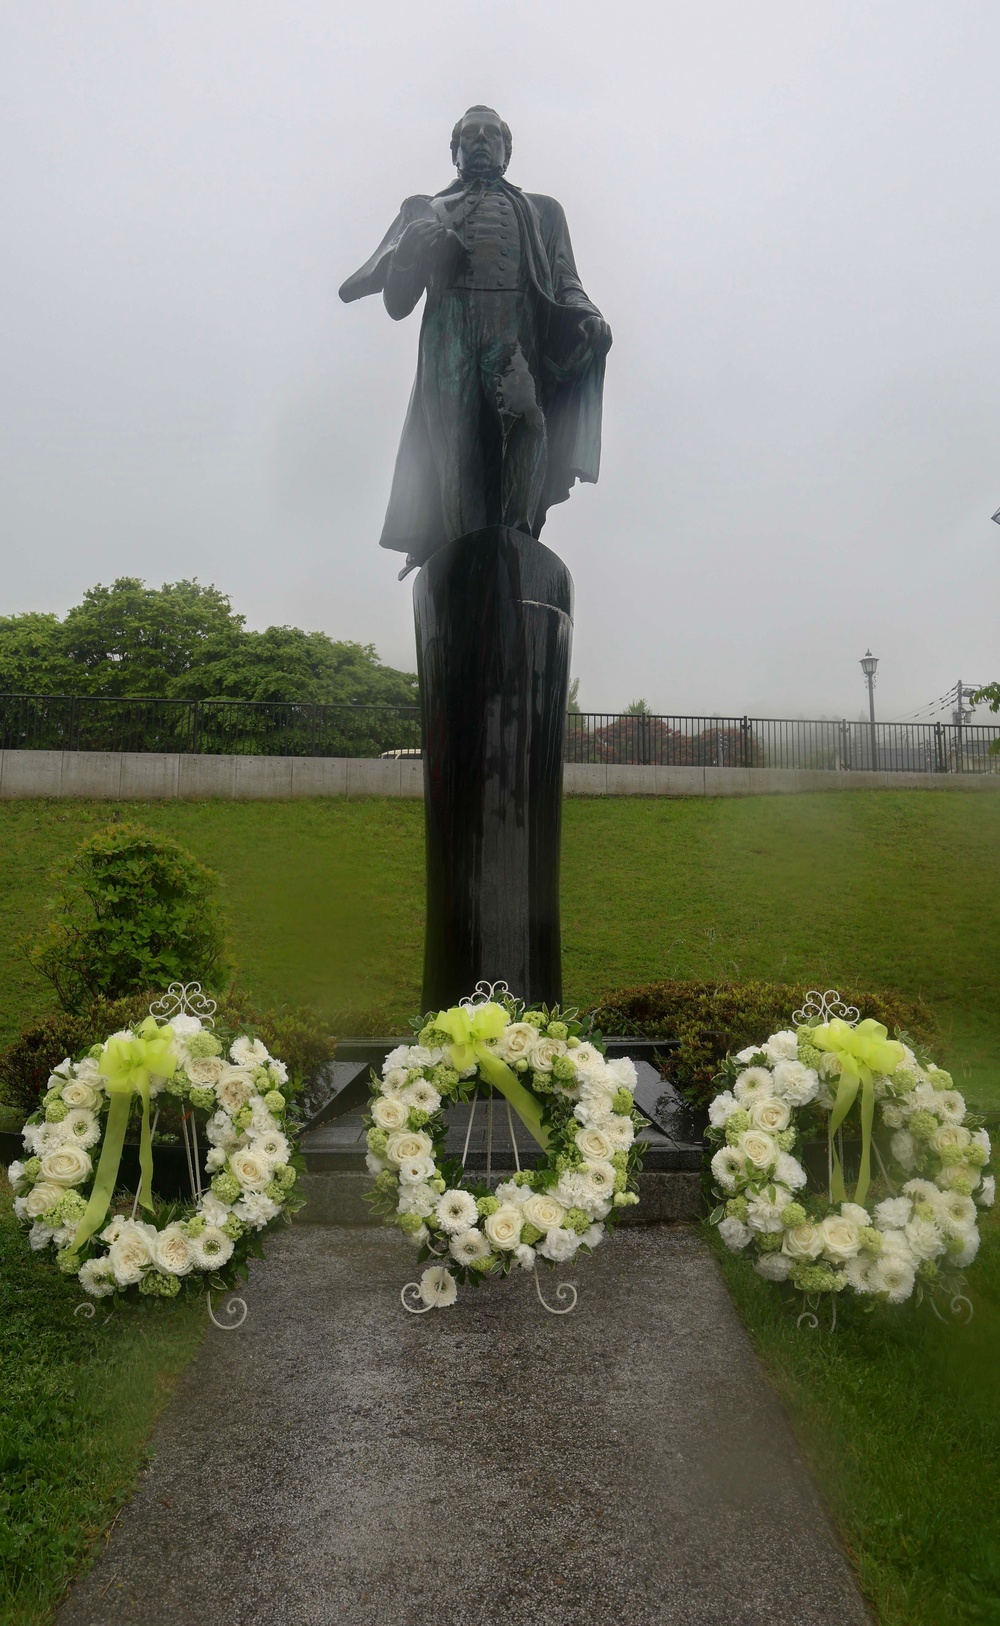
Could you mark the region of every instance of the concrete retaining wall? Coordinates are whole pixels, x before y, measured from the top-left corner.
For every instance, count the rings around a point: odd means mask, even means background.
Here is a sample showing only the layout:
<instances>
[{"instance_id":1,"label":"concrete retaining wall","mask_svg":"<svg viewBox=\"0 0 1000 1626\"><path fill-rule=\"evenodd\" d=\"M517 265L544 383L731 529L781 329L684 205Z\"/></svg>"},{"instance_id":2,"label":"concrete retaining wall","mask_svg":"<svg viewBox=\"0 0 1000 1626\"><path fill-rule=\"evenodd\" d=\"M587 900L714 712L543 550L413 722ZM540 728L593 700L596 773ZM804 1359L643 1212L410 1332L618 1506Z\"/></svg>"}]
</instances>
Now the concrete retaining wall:
<instances>
[{"instance_id":1,"label":"concrete retaining wall","mask_svg":"<svg viewBox=\"0 0 1000 1626\"><path fill-rule=\"evenodd\" d=\"M133 753L5 751L0 752L0 799L40 797L124 800L193 799L287 799L318 796L420 798L423 794L423 762L410 757L397 760ZM755 768L671 767L567 764L563 786L567 796L724 796L860 789L925 789L990 792L1000 789L1000 775L817 771Z\"/></svg>"}]
</instances>

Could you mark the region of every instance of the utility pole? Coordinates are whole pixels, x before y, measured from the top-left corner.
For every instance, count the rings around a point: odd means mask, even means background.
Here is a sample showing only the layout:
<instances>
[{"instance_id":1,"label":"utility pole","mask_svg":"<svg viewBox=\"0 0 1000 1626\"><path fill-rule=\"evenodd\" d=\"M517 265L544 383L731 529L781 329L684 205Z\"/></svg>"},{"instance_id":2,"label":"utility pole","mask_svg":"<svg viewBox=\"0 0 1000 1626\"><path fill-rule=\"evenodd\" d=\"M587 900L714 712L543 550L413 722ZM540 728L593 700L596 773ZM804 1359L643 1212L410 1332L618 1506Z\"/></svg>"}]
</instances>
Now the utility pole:
<instances>
[{"instance_id":1,"label":"utility pole","mask_svg":"<svg viewBox=\"0 0 1000 1626\"><path fill-rule=\"evenodd\" d=\"M875 675L878 663L878 658L873 656L869 647L865 656L860 661L868 688L871 738L871 765L874 772L878 767L877 733L876 728L874 700L874 693Z\"/></svg>"},{"instance_id":2,"label":"utility pole","mask_svg":"<svg viewBox=\"0 0 1000 1626\"><path fill-rule=\"evenodd\" d=\"M965 700L972 701L977 691L975 686L965 685L960 678L956 686L956 710L952 713L957 732L957 756L956 771L960 772L964 771L963 725L966 717L971 716L972 705L966 710L964 704Z\"/></svg>"}]
</instances>

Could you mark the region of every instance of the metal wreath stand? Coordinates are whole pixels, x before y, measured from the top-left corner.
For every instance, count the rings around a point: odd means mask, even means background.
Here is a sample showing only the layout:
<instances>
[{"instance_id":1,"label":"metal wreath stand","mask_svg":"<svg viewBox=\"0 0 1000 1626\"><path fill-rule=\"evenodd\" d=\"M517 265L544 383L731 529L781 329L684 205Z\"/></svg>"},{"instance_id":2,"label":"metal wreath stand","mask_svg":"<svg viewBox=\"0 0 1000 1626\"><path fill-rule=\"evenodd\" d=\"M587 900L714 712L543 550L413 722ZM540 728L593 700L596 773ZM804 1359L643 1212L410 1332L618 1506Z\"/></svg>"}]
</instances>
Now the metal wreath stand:
<instances>
[{"instance_id":1,"label":"metal wreath stand","mask_svg":"<svg viewBox=\"0 0 1000 1626\"><path fill-rule=\"evenodd\" d=\"M541 1290L536 1262L531 1271L539 1303L551 1315L567 1315L574 1310L578 1301L578 1291L572 1283L560 1282L555 1289L561 1307L548 1303ZM479 981L473 995L459 1002L461 1007L467 1010L511 996L508 986L503 980L493 984ZM486 1101L486 1183L492 1191L494 1135L494 1092L491 1085ZM420 1303L420 1283L412 1281L405 1284L399 1295L404 1309L410 1314L421 1315L436 1307ZM505 1098L507 1128L516 1172L522 1171L510 1103ZM463 1173L465 1169L479 1097L478 1090L471 1098L470 1113L461 1160ZM444 1239L432 1237L428 1245L432 1253L441 1258L448 1254L449 1244ZM408 1302L407 1296L416 1294L417 1302ZM568 1298L570 1303L562 1304Z\"/></svg>"},{"instance_id":2,"label":"metal wreath stand","mask_svg":"<svg viewBox=\"0 0 1000 1626\"><path fill-rule=\"evenodd\" d=\"M842 1000L838 990L830 989L823 991L809 990L802 1008L791 1013L796 1029L818 1019L823 1024L837 1017L850 1027L856 1027L860 1019L860 1010ZM971 1320L975 1311L972 1302L963 1294L955 1293L949 1303L950 1314L966 1326ZM813 1331L819 1326L819 1319L814 1310L820 1307L816 1295L804 1295L807 1306L797 1317L796 1326L801 1327L804 1323ZM896 1191L873 1134L871 1145L888 1188L895 1195ZM938 1308L932 1288L923 1293L938 1320L947 1325L948 1319ZM828 1136L828 1195L832 1204L833 1138ZM837 1294L829 1294L831 1311L830 1332L836 1331L837 1322ZM838 1153L842 1168L844 1163L843 1127L837 1130Z\"/></svg>"},{"instance_id":3,"label":"metal wreath stand","mask_svg":"<svg viewBox=\"0 0 1000 1626\"><path fill-rule=\"evenodd\" d=\"M176 982L170 984L165 994L149 1006L149 1014L159 1021L168 1022L178 1015L194 1015L207 1027L213 1028L217 1002L203 993L200 983L183 984ZM192 1202L197 1206L203 1195L201 1159L194 1109L181 1107L181 1134L188 1170ZM220 1309L227 1319L220 1321L213 1306L213 1294L220 1289L207 1288L206 1293L207 1313L214 1326L223 1331L237 1330L247 1320L248 1308L245 1299L230 1290L224 1290L226 1295ZM97 1313L93 1302L87 1301L77 1306L74 1314L90 1319ZM159 1114L158 1106L154 1111L150 1129L151 1138L155 1133ZM135 1220L138 1209L139 1195L137 1190L129 1219Z\"/></svg>"}]
</instances>

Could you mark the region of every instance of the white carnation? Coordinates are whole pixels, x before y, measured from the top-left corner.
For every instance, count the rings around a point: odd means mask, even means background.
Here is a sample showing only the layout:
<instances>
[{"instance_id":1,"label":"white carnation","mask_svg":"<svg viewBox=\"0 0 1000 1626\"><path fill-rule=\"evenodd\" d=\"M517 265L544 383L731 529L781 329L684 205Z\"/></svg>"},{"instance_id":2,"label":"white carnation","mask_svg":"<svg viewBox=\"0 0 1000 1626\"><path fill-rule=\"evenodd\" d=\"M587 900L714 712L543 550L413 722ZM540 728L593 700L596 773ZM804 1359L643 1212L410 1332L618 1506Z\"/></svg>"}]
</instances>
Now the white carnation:
<instances>
[{"instance_id":1,"label":"white carnation","mask_svg":"<svg viewBox=\"0 0 1000 1626\"><path fill-rule=\"evenodd\" d=\"M778 1062L774 1069L773 1082L774 1093L789 1102L791 1106L799 1107L809 1104L817 1097L820 1087L819 1075L816 1071L795 1060L783 1060Z\"/></svg>"},{"instance_id":2,"label":"white carnation","mask_svg":"<svg viewBox=\"0 0 1000 1626\"><path fill-rule=\"evenodd\" d=\"M770 1036L763 1047L764 1052L771 1064L776 1064L789 1060L796 1060L798 1053L798 1041L797 1034L789 1030L782 1030Z\"/></svg>"},{"instance_id":3,"label":"white carnation","mask_svg":"<svg viewBox=\"0 0 1000 1626\"><path fill-rule=\"evenodd\" d=\"M632 1060L626 1056L605 1061L605 1072L611 1076L615 1088L624 1087L634 1093L637 1077L636 1069Z\"/></svg>"},{"instance_id":4,"label":"white carnation","mask_svg":"<svg viewBox=\"0 0 1000 1626\"><path fill-rule=\"evenodd\" d=\"M773 1282L781 1282L787 1279L793 1267L793 1260L782 1252L773 1252L759 1256L754 1267L757 1273L767 1280Z\"/></svg>"},{"instance_id":5,"label":"white carnation","mask_svg":"<svg viewBox=\"0 0 1000 1626\"><path fill-rule=\"evenodd\" d=\"M256 1229L260 1229L280 1214L281 1206L261 1192L246 1190L243 1196L234 1206L233 1212L242 1220Z\"/></svg>"},{"instance_id":6,"label":"white carnation","mask_svg":"<svg viewBox=\"0 0 1000 1626\"><path fill-rule=\"evenodd\" d=\"M269 1061L270 1057L266 1047L260 1039L251 1039L245 1035L237 1038L230 1047L230 1058L237 1067L254 1068L262 1066Z\"/></svg>"},{"instance_id":7,"label":"white carnation","mask_svg":"<svg viewBox=\"0 0 1000 1626\"><path fill-rule=\"evenodd\" d=\"M233 1126L232 1120L227 1111L218 1110L208 1120L205 1126L205 1133L208 1140L212 1145L227 1148L235 1145L238 1140L238 1135Z\"/></svg>"},{"instance_id":8,"label":"white carnation","mask_svg":"<svg viewBox=\"0 0 1000 1626\"><path fill-rule=\"evenodd\" d=\"M603 1224L599 1223L593 1223L580 1235L580 1244L592 1250L603 1241L606 1234Z\"/></svg>"},{"instance_id":9,"label":"white carnation","mask_svg":"<svg viewBox=\"0 0 1000 1626\"><path fill-rule=\"evenodd\" d=\"M226 1151L224 1147L218 1146L210 1148L205 1157L205 1167L209 1173L218 1172L225 1168L226 1158Z\"/></svg>"},{"instance_id":10,"label":"white carnation","mask_svg":"<svg viewBox=\"0 0 1000 1626\"><path fill-rule=\"evenodd\" d=\"M535 1249L525 1244L519 1244L514 1251L514 1257L519 1266L526 1271L535 1267Z\"/></svg>"},{"instance_id":11,"label":"white carnation","mask_svg":"<svg viewBox=\"0 0 1000 1626\"><path fill-rule=\"evenodd\" d=\"M980 1207L993 1207L995 1200L996 1184L994 1175L990 1175L983 1178L982 1183L975 1200Z\"/></svg>"},{"instance_id":12,"label":"white carnation","mask_svg":"<svg viewBox=\"0 0 1000 1626\"><path fill-rule=\"evenodd\" d=\"M805 1170L795 1157L788 1153L780 1152L777 1158L775 1166L775 1178L794 1191L799 1189L807 1184L808 1177Z\"/></svg>"},{"instance_id":13,"label":"white carnation","mask_svg":"<svg viewBox=\"0 0 1000 1626\"><path fill-rule=\"evenodd\" d=\"M749 1226L742 1223L735 1217L727 1217L722 1219L718 1226L718 1232L726 1246L732 1251L739 1251L746 1247L751 1240L753 1233Z\"/></svg>"},{"instance_id":14,"label":"white carnation","mask_svg":"<svg viewBox=\"0 0 1000 1626\"><path fill-rule=\"evenodd\" d=\"M784 1228L781 1216L785 1207L791 1200L791 1194L788 1189L780 1185L766 1187L748 1197L748 1224L751 1229L762 1233L779 1232ZM774 1194L773 1201L768 1192L773 1190Z\"/></svg>"},{"instance_id":15,"label":"white carnation","mask_svg":"<svg viewBox=\"0 0 1000 1626\"><path fill-rule=\"evenodd\" d=\"M203 1195L200 1205L200 1212L209 1226L222 1226L231 1211L231 1205L224 1203L213 1192L209 1191Z\"/></svg>"},{"instance_id":16,"label":"white carnation","mask_svg":"<svg viewBox=\"0 0 1000 1626\"><path fill-rule=\"evenodd\" d=\"M902 1129L892 1135L890 1142L890 1152L892 1157L906 1172L916 1166L916 1147L914 1139L908 1130Z\"/></svg>"},{"instance_id":17,"label":"white carnation","mask_svg":"<svg viewBox=\"0 0 1000 1626\"><path fill-rule=\"evenodd\" d=\"M397 1205L397 1213L414 1213L423 1218L427 1218L434 1213L438 1199L437 1193L427 1184L417 1183L400 1186Z\"/></svg>"},{"instance_id":18,"label":"white carnation","mask_svg":"<svg viewBox=\"0 0 1000 1626\"><path fill-rule=\"evenodd\" d=\"M537 1253L555 1263L564 1263L574 1256L580 1244L580 1239L572 1229L556 1227L548 1231L536 1246Z\"/></svg>"},{"instance_id":19,"label":"white carnation","mask_svg":"<svg viewBox=\"0 0 1000 1626\"><path fill-rule=\"evenodd\" d=\"M877 1205L874 1211L875 1226L881 1230L904 1228L912 1215L912 1202L907 1196L885 1199Z\"/></svg>"},{"instance_id":20,"label":"white carnation","mask_svg":"<svg viewBox=\"0 0 1000 1626\"><path fill-rule=\"evenodd\" d=\"M739 1110L740 1103L736 1101L731 1091L726 1090L715 1097L709 1107L709 1120L712 1127L717 1128L723 1128L734 1111Z\"/></svg>"}]
</instances>

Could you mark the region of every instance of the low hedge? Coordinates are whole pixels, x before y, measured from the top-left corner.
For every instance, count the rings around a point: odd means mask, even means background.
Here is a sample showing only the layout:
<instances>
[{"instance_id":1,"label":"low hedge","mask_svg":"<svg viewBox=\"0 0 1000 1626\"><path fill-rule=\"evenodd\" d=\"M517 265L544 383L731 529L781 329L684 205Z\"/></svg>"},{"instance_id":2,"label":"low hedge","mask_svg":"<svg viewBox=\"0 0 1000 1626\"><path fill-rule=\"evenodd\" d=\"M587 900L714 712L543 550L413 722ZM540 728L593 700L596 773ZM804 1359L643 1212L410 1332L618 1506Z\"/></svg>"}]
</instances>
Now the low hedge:
<instances>
[{"instance_id":1,"label":"low hedge","mask_svg":"<svg viewBox=\"0 0 1000 1626\"><path fill-rule=\"evenodd\" d=\"M113 1001L96 1001L85 1014L58 1013L35 1020L0 1056L0 1103L26 1116L35 1110L53 1068L67 1056L76 1057L112 1033L148 1015L150 1003L159 996L154 991ZM319 1068L333 1059L337 1042L330 1024L313 1010L285 1008L260 1010L236 993L221 997L215 1020L221 1025L258 1034L270 1050L288 1065L291 1084L297 1089L311 1080Z\"/></svg>"},{"instance_id":2,"label":"low hedge","mask_svg":"<svg viewBox=\"0 0 1000 1626\"><path fill-rule=\"evenodd\" d=\"M679 1041L679 1050L671 1055L670 1076L690 1101L703 1106L716 1094L713 1081L726 1051L740 1049L792 1024L792 1012L804 1005L809 989L805 984L784 984L753 981L723 984L697 981L668 980L611 992L593 1012L595 1025L605 1034ZM934 1047L940 1036L935 1016L923 1001L889 991L861 990L849 987L839 990L845 1003L858 1007L861 1018L872 1018L884 1024L891 1035L902 1034L923 1045Z\"/></svg>"}]
</instances>

